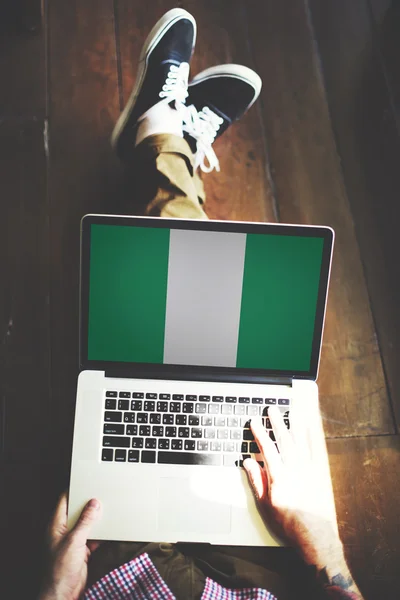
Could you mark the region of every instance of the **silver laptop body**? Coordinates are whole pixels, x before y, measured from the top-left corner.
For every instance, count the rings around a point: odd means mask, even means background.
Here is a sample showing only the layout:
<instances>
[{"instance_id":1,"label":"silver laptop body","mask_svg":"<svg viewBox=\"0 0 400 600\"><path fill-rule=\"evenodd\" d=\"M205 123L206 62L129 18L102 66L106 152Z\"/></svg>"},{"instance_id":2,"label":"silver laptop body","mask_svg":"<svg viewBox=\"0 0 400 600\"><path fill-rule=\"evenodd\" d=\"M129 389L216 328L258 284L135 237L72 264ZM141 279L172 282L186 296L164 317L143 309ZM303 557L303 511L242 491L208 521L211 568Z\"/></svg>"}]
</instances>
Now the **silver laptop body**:
<instances>
[{"instance_id":1,"label":"silver laptop body","mask_svg":"<svg viewBox=\"0 0 400 600\"><path fill-rule=\"evenodd\" d=\"M69 527L73 526L87 500L96 496L103 505L102 519L93 527L93 539L136 541L200 542L231 545L274 546L282 544L261 520L241 462L248 455L258 459L248 422L254 415L261 415L268 428L268 406L278 405L290 427L290 408L299 401L306 411L318 404L317 376L331 264L334 232L326 227L218 221L193 221L139 217L86 215L81 226L80 374L78 380L69 499Z\"/></svg>"}]
</instances>

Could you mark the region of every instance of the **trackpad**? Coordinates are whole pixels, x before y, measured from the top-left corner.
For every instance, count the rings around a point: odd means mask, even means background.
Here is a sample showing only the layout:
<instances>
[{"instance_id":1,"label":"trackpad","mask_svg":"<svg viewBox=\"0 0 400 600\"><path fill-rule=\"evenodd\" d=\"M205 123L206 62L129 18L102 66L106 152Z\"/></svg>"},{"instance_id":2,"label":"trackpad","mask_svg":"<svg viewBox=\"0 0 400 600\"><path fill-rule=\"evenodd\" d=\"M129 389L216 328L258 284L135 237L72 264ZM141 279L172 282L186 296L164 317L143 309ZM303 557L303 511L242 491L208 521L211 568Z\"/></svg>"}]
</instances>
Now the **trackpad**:
<instances>
[{"instance_id":1,"label":"trackpad","mask_svg":"<svg viewBox=\"0 0 400 600\"><path fill-rule=\"evenodd\" d=\"M171 534L179 533L192 534L222 533L227 534L231 532L231 505L216 502L204 497L199 497L194 491L190 477L168 477L159 479L159 494L158 519L159 531ZM218 497L214 490L213 497Z\"/></svg>"}]
</instances>

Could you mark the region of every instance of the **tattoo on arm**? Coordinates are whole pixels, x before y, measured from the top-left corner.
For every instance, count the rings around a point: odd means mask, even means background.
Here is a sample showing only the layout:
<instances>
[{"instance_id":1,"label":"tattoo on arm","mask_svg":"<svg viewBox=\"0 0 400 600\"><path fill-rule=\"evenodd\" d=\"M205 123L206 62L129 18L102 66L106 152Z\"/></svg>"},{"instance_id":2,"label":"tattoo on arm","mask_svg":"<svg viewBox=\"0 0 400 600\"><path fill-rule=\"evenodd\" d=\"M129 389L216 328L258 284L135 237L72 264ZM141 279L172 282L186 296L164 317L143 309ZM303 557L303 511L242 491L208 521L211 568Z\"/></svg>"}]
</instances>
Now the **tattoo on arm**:
<instances>
[{"instance_id":1,"label":"tattoo on arm","mask_svg":"<svg viewBox=\"0 0 400 600\"><path fill-rule=\"evenodd\" d=\"M320 570L314 565L309 567L312 571L314 576L314 580L317 584L317 591L316 596L318 599L345 600L362 600L362 596L359 594L358 589L354 581L350 575L345 576L341 572L331 577L328 575L327 566Z\"/></svg>"}]
</instances>

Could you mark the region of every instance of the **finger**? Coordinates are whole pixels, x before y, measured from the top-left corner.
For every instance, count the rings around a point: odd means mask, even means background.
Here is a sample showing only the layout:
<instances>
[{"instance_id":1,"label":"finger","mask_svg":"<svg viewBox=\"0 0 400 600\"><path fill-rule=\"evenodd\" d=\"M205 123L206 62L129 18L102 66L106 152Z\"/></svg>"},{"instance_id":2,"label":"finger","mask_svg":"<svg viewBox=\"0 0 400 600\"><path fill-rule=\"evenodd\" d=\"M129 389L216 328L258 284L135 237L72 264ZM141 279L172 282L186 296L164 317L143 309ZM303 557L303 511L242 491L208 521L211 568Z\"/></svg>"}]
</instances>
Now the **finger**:
<instances>
[{"instance_id":1,"label":"finger","mask_svg":"<svg viewBox=\"0 0 400 600\"><path fill-rule=\"evenodd\" d=\"M242 462L248 476L249 482L257 501L263 501L267 497L268 491L268 484L266 474L259 464L253 459L249 458Z\"/></svg>"},{"instance_id":2,"label":"finger","mask_svg":"<svg viewBox=\"0 0 400 600\"><path fill-rule=\"evenodd\" d=\"M50 546L53 547L58 544L61 540L67 533L67 492L64 492L60 497L49 527Z\"/></svg>"},{"instance_id":3,"label":"finger","mask_svg":"<svg viewBox=\"0 0 400 600\"><path fill-rule=\"evenodd\" d=\"M308 433L309 423L306 417L308 407L304 407L303 403L297 402L299 403L294 403L294 405L290 412L291 433L297 456L303 462L309 462L311 458L311 450L310 441Z\"/></svg>"},{"instance_id":4,"label":"finger","mask_svg":"<svg viewBox=\"0 0 400 600\"><path fill-rule=\"evenodd\" d=\"M278 452L274 443L270 438L263 425L262 420L258 417L251 419L250 425L257 444L260 450L267 474L269 483L275 480L282 467L282 460Z\"/></svg>"},{"instance_id":5,"label":"finger","mask_svg":"<svg viewBox=\"0 0 400 600\"><path fill-rule=\"evenodd\" d=\"M296 458L296 453L292 437L284 422L283 417L279 409L275 406L271 406L269 409L268 415L270 419L275 437L283 462L287 462Z\"/></svg>"},{"instance_id":6,"label":"finger","mask_svg":"<svg viewBox=\"0 0 400 600\"><path fill-rule=\"evenodd\" d=\"M85 545L90 536L90 532L94 523L99 519L101 506L99 501L96 499L91 499L84 508L76 524L71 532L71 537L74 543L77 547Z\"/></svg>"}]
</instances>

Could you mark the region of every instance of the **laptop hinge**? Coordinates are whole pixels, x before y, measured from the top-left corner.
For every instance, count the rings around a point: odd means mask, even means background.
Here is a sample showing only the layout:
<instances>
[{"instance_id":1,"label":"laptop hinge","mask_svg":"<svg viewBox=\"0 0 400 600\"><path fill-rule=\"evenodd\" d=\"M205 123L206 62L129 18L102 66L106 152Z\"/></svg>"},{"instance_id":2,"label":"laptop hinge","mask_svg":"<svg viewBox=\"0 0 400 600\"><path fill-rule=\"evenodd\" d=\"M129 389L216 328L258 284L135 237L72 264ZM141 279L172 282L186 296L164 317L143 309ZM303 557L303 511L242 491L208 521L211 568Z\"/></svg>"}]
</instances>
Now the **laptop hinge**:
<instances>
[{"instance_id":1,"label":"laptop hinge","mask_svg":"<svg viewBox=\"0 0 400 600\"><path fill-rule=\"evenodd\" d=\"M146 371L122 368L105 369L105 378L151 379L189 381L213 382L226 383L239 383L268 385L284 385L292 387L293 378L288 377L278 377L242 374L219 374L201 373L189 370L163 373L157 370L148 369L144 370Z\"/></svg>"}]
</instances>

